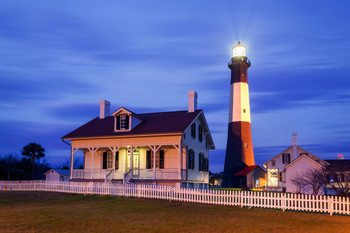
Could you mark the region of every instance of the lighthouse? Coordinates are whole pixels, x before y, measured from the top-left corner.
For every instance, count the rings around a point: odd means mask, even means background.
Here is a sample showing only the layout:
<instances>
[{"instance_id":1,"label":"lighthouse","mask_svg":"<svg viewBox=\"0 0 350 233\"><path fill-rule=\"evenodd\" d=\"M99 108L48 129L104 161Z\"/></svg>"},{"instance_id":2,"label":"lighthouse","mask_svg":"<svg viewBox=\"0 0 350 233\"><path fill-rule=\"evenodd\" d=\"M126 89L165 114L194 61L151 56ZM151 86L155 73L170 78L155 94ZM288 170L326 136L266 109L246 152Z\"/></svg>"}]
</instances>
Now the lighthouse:
<instances>
[{"instance_id":1,"label":"lighthouse","mask_svg":"<svg viewBox=\"0 0 350 233\"><path fill-rule=\"evenodd\" d=\"M232 50L233 52L231 60L228 65L231 71L230 90L229 118L228 127L228 133L225 160L223 183L223 187L245 187L247 182L242 178L242 174L248 173L252 171L256 168L255 163L252 141L251 128L250 103L249 98L248 75L247 71L251 64L247 57L246 47L238 42L238 45L234 46Z\"/></svg>"}]
</instances>

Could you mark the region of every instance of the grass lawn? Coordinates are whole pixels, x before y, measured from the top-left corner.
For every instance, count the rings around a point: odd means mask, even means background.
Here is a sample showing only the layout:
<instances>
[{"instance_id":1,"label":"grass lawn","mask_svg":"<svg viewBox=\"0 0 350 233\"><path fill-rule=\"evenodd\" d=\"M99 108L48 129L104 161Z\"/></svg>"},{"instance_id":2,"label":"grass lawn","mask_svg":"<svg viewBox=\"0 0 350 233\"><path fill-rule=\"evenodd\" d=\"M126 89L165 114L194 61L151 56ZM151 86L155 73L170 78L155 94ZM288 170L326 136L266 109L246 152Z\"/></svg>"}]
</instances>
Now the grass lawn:
<instances>
[{"instance_id":1,"label":"grass lawn","mask_svg":"<svg viewBox=\"0 0 350 233\"><path fill-rule=\"evenodd\" d=\"M142 199L101 196L89 196L43 192L0 192L0 232L294 232L350 232L350 216L331 216L324 214L292 212L283 212L279 210L253 209L224 206L218 206Z\"/></svg>"}]
</instances>

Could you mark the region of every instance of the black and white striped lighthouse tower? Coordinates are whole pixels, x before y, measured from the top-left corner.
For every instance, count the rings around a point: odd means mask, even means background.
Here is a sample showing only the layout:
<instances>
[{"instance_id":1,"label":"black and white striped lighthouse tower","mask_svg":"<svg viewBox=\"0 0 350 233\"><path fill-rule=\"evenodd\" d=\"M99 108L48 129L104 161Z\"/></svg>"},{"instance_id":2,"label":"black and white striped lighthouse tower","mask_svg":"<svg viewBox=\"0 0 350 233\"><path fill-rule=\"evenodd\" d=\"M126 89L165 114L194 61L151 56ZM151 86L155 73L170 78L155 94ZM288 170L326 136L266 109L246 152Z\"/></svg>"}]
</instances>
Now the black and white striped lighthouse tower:
<instances>
[{"instance_id":1,"label":"black and white striped lighthouse tower","mask_svg":"<svg viewBox=\"0 0 350 233\"><path fill-rule=\"evenodd\" d=\"M248 166L252 166L255 165L251 132L251 125L250 108L249 97L248 78L247 71L251 64L246 55L246 47L238 42L239 44L233 47L233 55L228 66L231 70L231 78L230 97L229 114L228 135L225 160L223 183L223 187L239 187L239 185L235 179L235 174Z\"/></svg>"}]
</instances>

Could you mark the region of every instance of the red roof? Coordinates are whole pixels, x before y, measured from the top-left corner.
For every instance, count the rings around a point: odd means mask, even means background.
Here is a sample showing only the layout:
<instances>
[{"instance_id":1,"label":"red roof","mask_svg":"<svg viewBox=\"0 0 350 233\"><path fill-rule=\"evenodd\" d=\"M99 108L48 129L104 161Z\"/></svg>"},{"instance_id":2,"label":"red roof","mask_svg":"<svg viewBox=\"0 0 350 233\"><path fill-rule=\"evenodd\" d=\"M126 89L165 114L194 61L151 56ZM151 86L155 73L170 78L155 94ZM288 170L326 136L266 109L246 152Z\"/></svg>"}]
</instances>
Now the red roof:
<instances>
[{"instance_id":1,"label":"red roof","mask_svg":"<svg viewBox=\"0 0 350 233\"><path fill-rule=\"evenodd\" d=\"M97 117L94 119L62 137L64 139L91 137L115 136L134 135L151 134L174 133L180 133L184 132L191 123L203 110L197 110L194 112L183 111L163 112L156 113L136 114L144 120L140 124L130 131L122 132L114 132L114 116L109 116L103 119Z\"/></svg>"},{"instance_id":2,"label":"red roof","mask_svg":"<svg viewBox=\"0 0 350 233\"><path fill-rule=\"evenodd\" d=\"M235 176L242 176L247 175L251 172L258 167L260 166L258 165L254 165L252 166L248 166L246 167L242 170L234 175Z\"/></svg>"}]
</instances>

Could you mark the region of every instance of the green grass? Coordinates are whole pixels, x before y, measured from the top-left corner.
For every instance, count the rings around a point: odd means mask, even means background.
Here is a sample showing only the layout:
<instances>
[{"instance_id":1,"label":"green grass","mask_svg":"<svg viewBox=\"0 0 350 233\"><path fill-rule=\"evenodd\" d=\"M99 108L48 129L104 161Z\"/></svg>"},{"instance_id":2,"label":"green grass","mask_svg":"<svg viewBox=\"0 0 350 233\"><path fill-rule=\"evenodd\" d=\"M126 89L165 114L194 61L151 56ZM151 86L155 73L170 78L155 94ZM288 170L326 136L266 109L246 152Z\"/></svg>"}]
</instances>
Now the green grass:
<instances>
[{"instance_id":1,"label":"green grass","mask_svg":"<svg viewBox=\"0 0 350 233\"><path fill-rule=\"evenodd\" d=\"M44 192L0 192L0 232L349 232L350 226L350 216L331 216L324 214L293 212L283 212L279 210L253 209L225 206L218 206L154 200L100 196L89 196Z\"/></svg>"}]
</instances>

